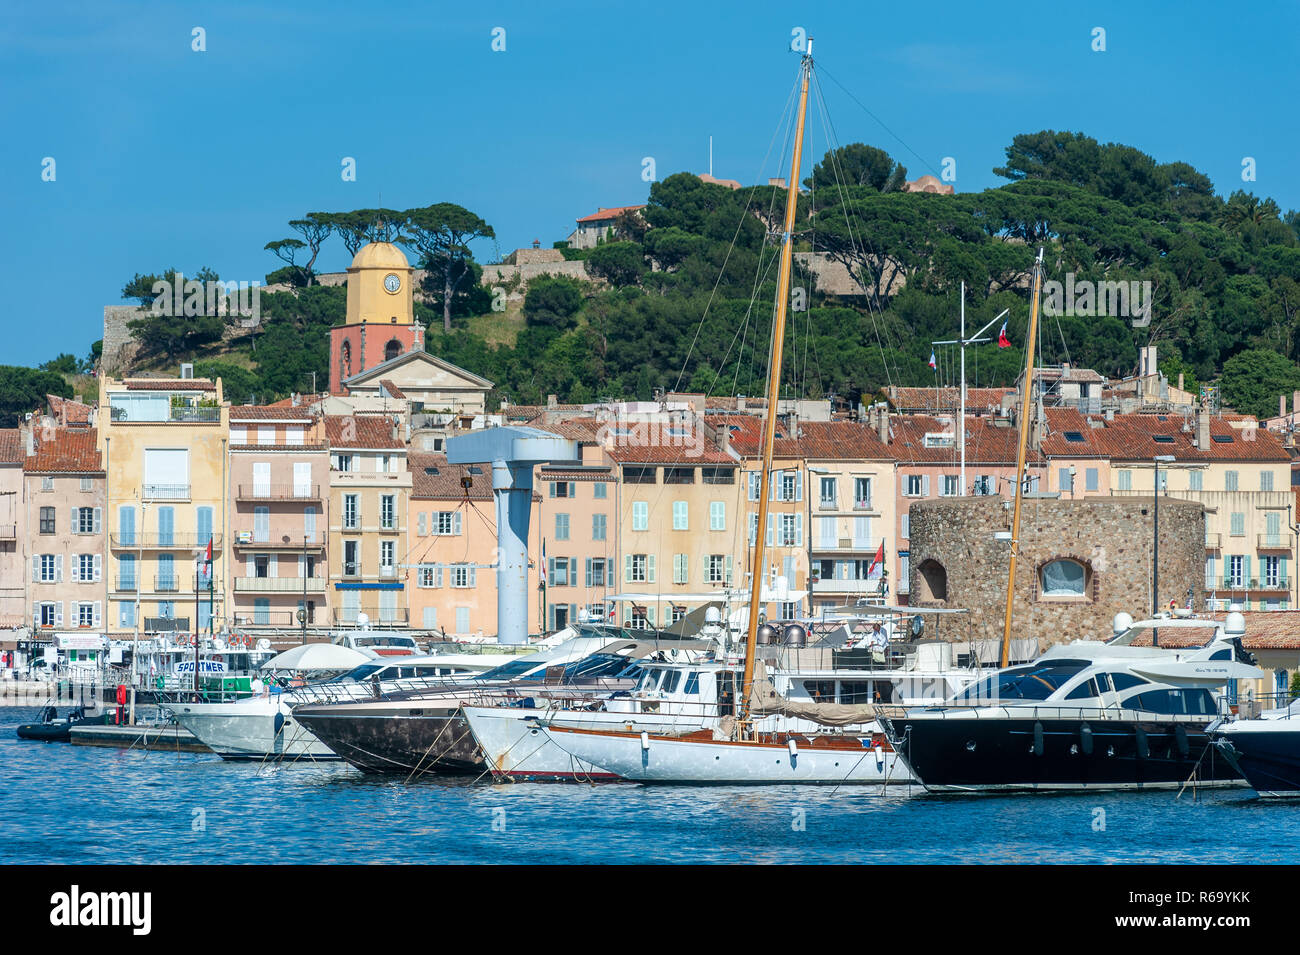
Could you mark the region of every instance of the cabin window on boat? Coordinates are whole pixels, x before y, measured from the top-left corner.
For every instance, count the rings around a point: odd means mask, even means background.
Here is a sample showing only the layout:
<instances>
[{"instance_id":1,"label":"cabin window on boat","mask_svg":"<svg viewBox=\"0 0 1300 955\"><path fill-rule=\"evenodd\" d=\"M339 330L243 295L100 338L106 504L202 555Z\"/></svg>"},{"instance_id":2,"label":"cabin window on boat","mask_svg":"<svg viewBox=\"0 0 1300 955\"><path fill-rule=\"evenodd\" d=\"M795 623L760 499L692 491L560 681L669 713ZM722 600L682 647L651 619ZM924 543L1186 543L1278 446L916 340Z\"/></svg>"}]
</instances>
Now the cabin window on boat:
<instances>
[{"instance_id":1,"label":"cabin window on boat","mask_svg":"<svg viewBox=\"0 0 1300 955\"><path fill-rule=\"evenodd\" d=\"M1125 700L1123 705L1129 708L1143 710L1154 713L1175 715L1182 714L1211 716L1216 713L1216 707L1212 696L1208 690L1203 688L1193 689L1162 689L1148 690L1134 695Z\"/></svg>"},{"instance_id":2,"label":"cabin window on boat","mask_svg":"<svg viewBox=\"0 0 1300 955\"><path fill-rule=\"evenodd\" d=\"M657 686L659 681L663 675L664 671L657 669L645 669L634 689L640 691L653 691Z\"/></svg>"},{"instance_id":3,"label":"cabin window on boat","mask_svg":"<svg viewBox=\"0 0 1300 955\"><path fill-rule=\"evenodd\" d=\"M681 682L682 673L678 670L670 670L665 673L665 677L662 686L662 692L667 694L676 692Z\"/></svg>"},{"instance_id":4,"label":"cabin window on boat","mask_svg":"<svg viewBox=\"0 0 1300 955\"><path fill-rule=\"evenodd\" d=\"M1055 661L1051 664L1037 665L1011 669L994 674L971 685L953 699L962 702L985 704L999 700L1045 700L1077 675L1087 665L1080 661Z\"/></svg>"},{"instance_id":5,"label":"cabin window on boat","mask_svg":"<svg viewBox=\"0 0 1300 955\"><path fill-rule=\"evenodd\" d=\"M836 684L834 680L804 680L804 687L810 698L815 702L836 702Z\"/></svg>"},{"instance_id":6,"label":"cabin window on boat","mask_svg":"<svg viewBox=\"0 0 1300 955\"><path fill-rule=\"evenodd\" d=\"M947 577L946 570L942 564L933 559L927 559L918 564L918 598L923 601L945 601L947 597Z\"/></svg>"},{"instance_id":7,"label":"cabin window on boat","mask_svg":"<svg viewBox=\"0 0 1300 955\"><path fill-rule=\"evenodd\" d=\"M1086 587L1088 572L1084 564L1071 559L1058 559L1045 564L1040 568L1041 597L1052 597L1082 598L1086 596Z\"/></svg>"},{"instance_id":8,"label":"cabin window on boat","mask_svg":"<svg viewBox=\"0 0 1300 955\"><path fill-rule=\"evenodd\" d=\"M699 679L700 675L698 671L692 671L687 677L684 689L684 695L689 696L695 696L699 694Z\"/></svg>"}]
</instances>

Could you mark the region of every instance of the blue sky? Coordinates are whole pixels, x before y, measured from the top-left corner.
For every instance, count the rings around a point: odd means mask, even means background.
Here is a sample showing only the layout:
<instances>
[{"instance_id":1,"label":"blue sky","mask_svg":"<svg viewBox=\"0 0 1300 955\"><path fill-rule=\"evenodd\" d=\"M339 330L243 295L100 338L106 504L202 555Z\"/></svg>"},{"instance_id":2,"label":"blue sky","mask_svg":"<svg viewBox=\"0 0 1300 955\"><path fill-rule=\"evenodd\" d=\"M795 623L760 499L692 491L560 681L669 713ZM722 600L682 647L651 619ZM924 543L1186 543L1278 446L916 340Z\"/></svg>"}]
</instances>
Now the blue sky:
<instances>
[{"instance_id":1,"label":"blue sky","mask_svg":"<svg viewBox=\"0 0 1300 955\"><path fill-rule=\"evenodd\" d=\"M211 265L226 279L260 279L279 264L262 246L291 234L284 223L309 211L457 202L494 225L500 251L566 237L577 217L602 207L645 201L642 159L653 156L658 175L707 171L709 135L714 137L714 174L752 184L778 174L776 154L763 164L798 67L788 43L795 26L813 35L825 98L840 143L863 141L888 149L915 177L955 158L959 192L1000 184L992 172L1015 133L1067 128L1144 149L1161 161L1186 160L1210 176L1222 194L1242 187L1299 209L1296 46L1300 23L1298 3L1075 3L1032 6L645 2L630 4L276 2L269 4L95 2L11 5L0 28L1 279L8 290L0 364L37 364L65 350L81 357L101 334L102 312L133 273ZM318 268L345 268L346 250L332 239ZM813 123L810 150L817 159L827 144L821 123ZM356 158L356 182L341 179L342 157ZM1242 159L1256 160L1257 182L1242 183ZM206 30L206 52L191 50L194 27ZM1106 29L1106 52L1092 51L1094 27ZM55 159L56 181L41 181L43 158ZM505 29L505 52L490 48L495 27ZM497 254L489 242L476 251L485 262Z\"/></svg>"}]
</instances>

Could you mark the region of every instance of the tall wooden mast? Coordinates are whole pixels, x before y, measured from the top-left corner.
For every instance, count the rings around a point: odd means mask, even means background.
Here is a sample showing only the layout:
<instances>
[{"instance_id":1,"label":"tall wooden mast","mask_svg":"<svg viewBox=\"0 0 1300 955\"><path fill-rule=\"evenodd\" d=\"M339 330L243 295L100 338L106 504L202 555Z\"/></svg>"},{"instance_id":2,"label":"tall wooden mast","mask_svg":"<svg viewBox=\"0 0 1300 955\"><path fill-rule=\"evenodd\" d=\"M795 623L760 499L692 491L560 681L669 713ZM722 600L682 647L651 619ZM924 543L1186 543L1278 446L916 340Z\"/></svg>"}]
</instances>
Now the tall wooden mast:
<instances>
[{"instance_id":1,"label":"tall wooden mast","mask_svg":"<svg viewBox=\"0 0 1300 955\"><path fill-rule=\"evenodd\" d=\"M1034 275L1031 314L1026 342L1026 362L1020 422L1015 494L1010 546L1010 557L1002 644L1001 667L1006 668L1009 663L1009 651L1019 540L1022 502L1033 391L1033 373L1039 310L1039 302L1042 279L1043 251L1041 247L1034 265Z\"/></svg>"},{"instance_id":2,"label":"tall wooden mast","mask_svg":"<svg viewBox=\"0 0 1300 955\"><path fill-rule=\"evenodd\" d=\"M759 506L751 571L751 589L740 713L741 730L749 715L749 700L754 678L758 621L764 575L766 527L784 338L792 270L792 236L796 216L801 159L810 75L812 67L812 40L810 36L801 63L801 86L783 226L768 379L766 417L762 443L763 459L759 491Z\"/></svg>"}]
</instances>

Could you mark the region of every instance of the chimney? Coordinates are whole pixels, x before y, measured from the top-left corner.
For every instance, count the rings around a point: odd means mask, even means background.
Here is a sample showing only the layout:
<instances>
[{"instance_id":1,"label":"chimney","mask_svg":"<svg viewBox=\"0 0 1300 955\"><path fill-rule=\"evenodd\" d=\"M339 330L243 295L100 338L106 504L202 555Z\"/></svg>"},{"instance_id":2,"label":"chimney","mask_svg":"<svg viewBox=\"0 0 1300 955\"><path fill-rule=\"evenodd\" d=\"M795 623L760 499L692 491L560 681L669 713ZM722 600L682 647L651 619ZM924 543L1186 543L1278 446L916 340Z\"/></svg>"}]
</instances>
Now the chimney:
<instances>
[{"instance_id":1,"label":"chimney","mask_svg":"<svg viewBox=\"0 0 1300 955\"><path fill-rule=\"evenodd\" d=\"M1209 411L1203 407L1198 411L1197 422L1197 446L1201 451L1205 451L1209 449L1211 444L1210 433L1210 416Z\"/></svg>"},{"instance_id":2,"label":"chimney","mask_svg":"<svg viewBox=\"0 0 1300 955\"><path fill-rule=\"evenodd\" d=\"M1300 414L1300 391L1293 391L1292 402L1292 410L1293 414Z\"/></svg>"},{"instance_id":3,"label":"chimney","mask_svg":"<svg viewBox=\"0 0 1300 955\"><path fill-rule=\"evenodd\" d=\"M881 404L878 410L878 416L876 420L877 432L878 437L881 442L887 445L889 442L889 414L887 405Z\"/></svg>"},{"instance_id":4,"label":"chimney","mask_svg":"<svg viewBox=\"0 0 1300 955\"><path fill-rule=\"evenodd\" d=\"M555 409L558 405L558 400L556 394L551 394L547 396L547 405L548 409Z\"/></svg>"},{"instance_id":5,"label":"chimney","mask_svg":"<svg viewBox=\"0 0 1300 955\"><path fill-rule=\"evenodd\" d=\"M1185 377L1183 372L1179 372L1178 379L1177 387L1179 391L1185 391Z\"/></svg>"},{"instance_id":6,"label":"chimney","mask_svg":"<svg viewBox=\"0 0 1300 955\"><path fill-rule=\"evenodd\" d=\"M34 430L29 421L23 425L23 433L25 444L25 450L26 456L30 457L35 454L35 439Z\"/></svg>"},{"instance_id":7,"label":"chimney","mask_svg":"<svg viewBox=\"0 0 1300 955\"><path fill-rule=\"evenodd\" d=\"M1279 395L1279 417L1285 417L1287 412L1286 403L1286 395Z\"/></svg>"}]
</instances>

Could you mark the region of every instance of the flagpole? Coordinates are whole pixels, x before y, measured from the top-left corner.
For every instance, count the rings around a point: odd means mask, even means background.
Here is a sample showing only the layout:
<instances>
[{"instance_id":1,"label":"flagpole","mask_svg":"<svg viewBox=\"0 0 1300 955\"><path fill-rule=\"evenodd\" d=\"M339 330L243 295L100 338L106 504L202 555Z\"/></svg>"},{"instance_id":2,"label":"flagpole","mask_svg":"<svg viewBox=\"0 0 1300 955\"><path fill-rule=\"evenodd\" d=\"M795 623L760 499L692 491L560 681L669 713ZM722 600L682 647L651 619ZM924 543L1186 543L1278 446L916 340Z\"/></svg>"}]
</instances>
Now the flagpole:
<instances>
[{"instance_id":1,"label":"flagpole","mask_svg":"<svg viewBox=\"0 0 1300 955\"><path fill-rule=\"evenodd\" d=\"M965 418L966 379L965 354L966 349L965 334L965 296L963 279L960 285L961 302L960 307L960 327L959 336L963 342L960 351L960 362L961 378L959 392L959 411L958 422L960 449L960 483L959 496L966 496L966 437Z\"/></svg>"}]
</instances>

